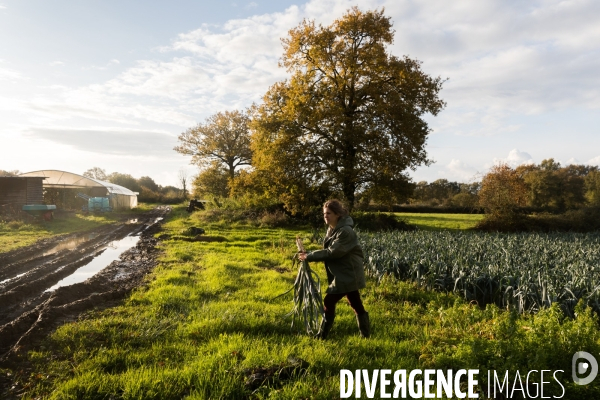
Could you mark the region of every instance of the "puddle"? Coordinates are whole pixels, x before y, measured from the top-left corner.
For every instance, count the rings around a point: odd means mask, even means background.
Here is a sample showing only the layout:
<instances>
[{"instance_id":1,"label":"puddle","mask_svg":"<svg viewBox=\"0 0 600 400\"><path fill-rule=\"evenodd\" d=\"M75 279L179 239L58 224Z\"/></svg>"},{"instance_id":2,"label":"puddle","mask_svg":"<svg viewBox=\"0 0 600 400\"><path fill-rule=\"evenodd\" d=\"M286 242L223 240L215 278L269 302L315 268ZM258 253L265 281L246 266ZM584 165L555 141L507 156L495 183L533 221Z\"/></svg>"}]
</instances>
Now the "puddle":
<instances>
[{"instance_id":1,"label":"puddle","mask_svg":"<svg viewBox=\"0 0 600 400\"><path fill-rule=\"evenodd\" d=\"M120 255L127 250L135 246L140 239L140 236L128 236L120 240L109 243L105 249L101 254L94 258L87 264L77 269L74 273L63 279L53 286L46 290L46 292L53 291L62 286L67 286L82 282L93 276L106 267L113 261L119 259Z\"/></svg>"},{"instance_id":2,"label":"puddle","mask_svg":"<svg viewBox=\"0 0 600 400\"><path fill-rule=\"evenodd\" d=\"M19 274L13 277L6 279L2 281L0 281L0 285L3 285L9 282L9 281L17 279L22 276L26 274L28 272L24 272L24 273Z\"/></svg>"},{"instance_id":3,"label":"puddle","mask_svg":"<svg viewBox=\"0 0 600 400\"><path fill-rule=\"evenodd\" d=\"M125 270L126 269L119 268L114 278L116 280L125 278L130 275L129 271Z\"/></svg>"},{"instance_id":4,"label":"puddle","mask_svg":"<svg viewBox=\"0 0 600 400\"><path fill-rule=\"evenodd\" d=\"M90 235L79 236L69 240L60 243L43 253L43 256L47 256L58 252L65 249L72 250L83 243L96 237L98 234L88 234Z\"/></svg>"}]
</instances>

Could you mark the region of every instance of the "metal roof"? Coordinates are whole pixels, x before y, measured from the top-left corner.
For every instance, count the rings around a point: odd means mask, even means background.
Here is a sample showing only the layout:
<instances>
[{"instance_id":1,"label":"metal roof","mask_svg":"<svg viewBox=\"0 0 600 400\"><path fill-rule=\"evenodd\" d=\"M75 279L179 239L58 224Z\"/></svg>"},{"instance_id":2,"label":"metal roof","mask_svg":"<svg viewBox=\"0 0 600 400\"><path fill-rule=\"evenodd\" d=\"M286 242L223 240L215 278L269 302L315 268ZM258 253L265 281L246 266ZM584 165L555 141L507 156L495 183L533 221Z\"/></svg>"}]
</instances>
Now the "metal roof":
<instances>
[{"instance_id":1,"label":"metal roof","mask_svg":"<svg viewBox=\"0 0 600 400\"><path fill-rule=\"evenodd\" d=\"M42 177L46 178L43 183L43 187L68 188L82 188L103 187L107 189L110 194L117 194L133 196L139 194L122 186L92 178L85 177L81 175L69 172L56 170L41 170L20 174L19 177Z\"/></svg>"},{"instance_id":2,"label":"metal roof","mask_svg":"<svg viewBox=\"0 0 600 400\"><path fill-rule=\"evenodd\" d=\"M43 179L41 180L46 179L46 177L40 176L0 176L0 180L24 180L34 178Z\"/></svg>"}]
</instances>

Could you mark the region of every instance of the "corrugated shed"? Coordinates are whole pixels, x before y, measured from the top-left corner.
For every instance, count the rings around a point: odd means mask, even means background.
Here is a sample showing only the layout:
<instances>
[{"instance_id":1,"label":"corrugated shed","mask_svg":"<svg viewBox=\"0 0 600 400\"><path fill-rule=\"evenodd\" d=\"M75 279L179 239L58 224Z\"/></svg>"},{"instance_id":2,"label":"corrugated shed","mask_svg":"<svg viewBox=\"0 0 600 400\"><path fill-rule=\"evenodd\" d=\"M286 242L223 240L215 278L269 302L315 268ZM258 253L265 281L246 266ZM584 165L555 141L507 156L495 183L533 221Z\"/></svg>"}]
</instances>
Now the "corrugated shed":
<instances>
[{"instance_id":1,"label":"corrugated shed","mask_svg":"<svg viewBox=\"0 0 600 400\"><path fill-rule=\"evenodd\" d=\"M12 210L20 210L23 205L30 204L44 204L43 189L43 183L44 177L30 176L32 177L0 177L0 205L2 208L0 212L6 211L10 208Z\"/></svg>"}]
</instances>

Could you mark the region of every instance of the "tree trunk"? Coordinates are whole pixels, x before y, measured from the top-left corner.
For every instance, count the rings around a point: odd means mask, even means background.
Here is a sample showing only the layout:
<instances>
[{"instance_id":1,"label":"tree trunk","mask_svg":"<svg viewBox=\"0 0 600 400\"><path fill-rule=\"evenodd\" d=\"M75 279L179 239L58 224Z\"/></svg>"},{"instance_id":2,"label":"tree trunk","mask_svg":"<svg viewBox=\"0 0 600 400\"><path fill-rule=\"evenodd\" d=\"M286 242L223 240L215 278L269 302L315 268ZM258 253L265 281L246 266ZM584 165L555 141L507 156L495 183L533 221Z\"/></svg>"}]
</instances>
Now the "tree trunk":
<instances>
[{"instance_id":1,"label":"tree trunk","mask_svg":"<svg viewBox=\"0 0 600 400\"><path fill-rule=\"evenodd\" d=\"M345 182L343 186L343 191L344 195L347 205L348 211L351 212L354 206L355 198L355 186L353 183L349 182Z\"/></svg>"},{"instance_id":2,"label":"tree trunk","mask_svg":"<svg viewBox=\"0 0 600 400\"><path fill-rule=\"evenodd\" d=\"M342 182L343 187L342 188L345 199L347 203L348 211L352 211L353 207L354 207L356 186L355 169L356 149L349 143L347 142L345 146L344 157L343 166L344 164L344 172Z\"/></svg>"}]
</instances>

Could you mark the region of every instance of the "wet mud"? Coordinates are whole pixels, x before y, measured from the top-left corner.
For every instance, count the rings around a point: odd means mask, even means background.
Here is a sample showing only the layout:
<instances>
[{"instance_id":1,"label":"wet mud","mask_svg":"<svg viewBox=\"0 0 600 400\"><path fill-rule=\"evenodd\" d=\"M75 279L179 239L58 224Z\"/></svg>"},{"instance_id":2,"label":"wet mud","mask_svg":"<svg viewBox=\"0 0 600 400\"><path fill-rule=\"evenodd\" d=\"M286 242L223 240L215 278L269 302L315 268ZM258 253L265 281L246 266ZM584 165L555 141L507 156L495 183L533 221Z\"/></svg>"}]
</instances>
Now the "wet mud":
<instances>
[{"instance_id":1,"label":"wet mud","mask_svg":"<svg viewBox=\"0 0 600 400\"><path fill-rule=\"evenodd\" d=\"M114 305L133 289L143 283L145 277L156 265L158 239L154 238L154 234L160 231L160 224L171 209L167 207L158 207L150 212L117 224L102 227L86 233L43 240L31 246L0 255L0 366L10 367L20 363L28 350L64 322L75 320L82 312L95 308L104 308ZM125 250L107 258L108 265L96 266L83 277L77 277L86 265L89 270L90 263L115 248Z\"/></svg>"}]
</instances>

